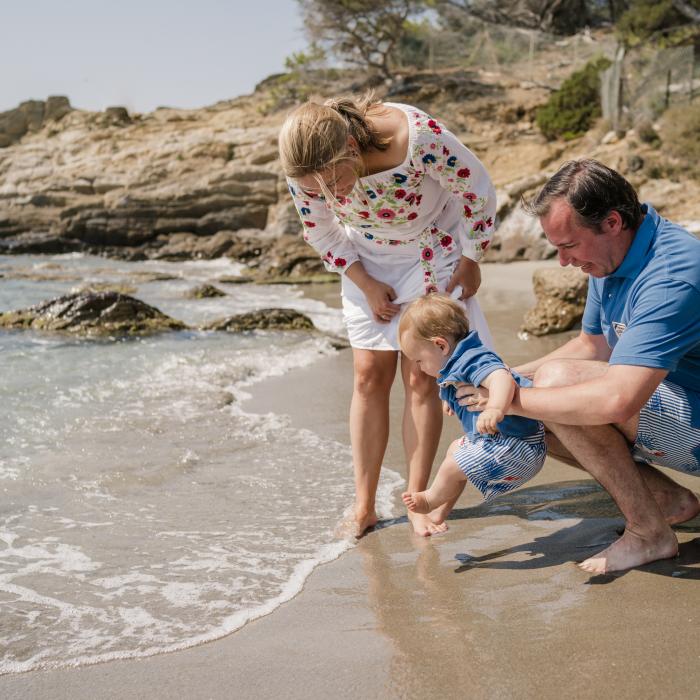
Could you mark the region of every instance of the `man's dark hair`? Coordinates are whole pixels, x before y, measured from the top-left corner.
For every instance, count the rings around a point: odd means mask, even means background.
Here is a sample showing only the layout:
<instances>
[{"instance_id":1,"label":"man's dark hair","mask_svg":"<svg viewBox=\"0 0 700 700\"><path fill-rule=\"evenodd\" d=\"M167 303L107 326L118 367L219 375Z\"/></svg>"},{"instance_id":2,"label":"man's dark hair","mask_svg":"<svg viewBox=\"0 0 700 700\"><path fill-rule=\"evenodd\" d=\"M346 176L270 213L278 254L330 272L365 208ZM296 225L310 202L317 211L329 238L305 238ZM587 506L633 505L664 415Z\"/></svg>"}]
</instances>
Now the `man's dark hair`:
<instances>
[{"instance_id":1,"label":"man's dark hair","mask_svg":"<svg viewBox=\"0 0 700 700\"><path fill-rule=\"evenodd\" d=\"M577 214L583 225L596 231L600 231L600 224L613 209L619 213L626 228L636 231L642 221L644 215L636 192L630 183L621 175L614 170L593 159L582 159L567 162L552 176L535 197L529 200L522 199L524 209L530 214L539 217L545 216L549 211L553 200L563 197Z\"/></svg>"}]
</instances>

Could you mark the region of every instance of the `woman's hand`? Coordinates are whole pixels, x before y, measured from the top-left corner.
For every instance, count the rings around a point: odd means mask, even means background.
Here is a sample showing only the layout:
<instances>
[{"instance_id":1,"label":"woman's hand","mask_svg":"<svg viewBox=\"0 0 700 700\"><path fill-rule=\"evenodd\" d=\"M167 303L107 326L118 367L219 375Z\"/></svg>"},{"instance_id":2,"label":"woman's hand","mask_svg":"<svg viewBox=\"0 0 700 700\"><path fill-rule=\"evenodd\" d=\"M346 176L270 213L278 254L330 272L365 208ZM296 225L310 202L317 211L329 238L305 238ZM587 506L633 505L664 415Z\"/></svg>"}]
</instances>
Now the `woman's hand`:
<instances>
[{"instance_id":1,"label":"woman's hand","mask_svg":"<svg viewBox=\"0 0 700 700\"><path fill-rule=\"evenodd\" d=\"M394 316L400 312L401 306L392 303L396 296L394 289L390 286L377 280L369 275L360 261L356 261L346 270L346 276L362 290L369 305L375 320L381 323L389 323Z\"/></svg>"},{"instance_id":2,"label":"woman's hand","mask_svg":"<svg viewBox=\"0 0 700 700\"><path fill-rule=\"evenodd\" d=\"M389 323L395 315L400 312L402 306L392 303L396 297L396 293L391 286L372 278L368 278L362 286L362 290L372 311L375 320L381 323Z\"/></svg>"},{"instance_id":3,"label":"woman's hand","mask_svg":"<svg viewBox=\"0 0 700 700\"><path fill-rule=\"evenodd\" d=\"M478 387L468 384L462 384L457 386L456 391L456 397L459 404L466 407L468 411L473 412L480 411L484 411L488 402L489 394L488 389L482 386Z\"/></svg>"},{"instance_id":4,"label":"woman's hand","mask_svg":"<svg viewBox=\"0 0 700 700\"><path fill-rule=\"evenodd\" d=\"M479 289L481 282L481 276L479 264L470 259L462 256L449 281L446 288L446 293L450 294L457 286L461 286L462 290L459 299L465 300L474 295Z\"/></svg>"}]
</instances>

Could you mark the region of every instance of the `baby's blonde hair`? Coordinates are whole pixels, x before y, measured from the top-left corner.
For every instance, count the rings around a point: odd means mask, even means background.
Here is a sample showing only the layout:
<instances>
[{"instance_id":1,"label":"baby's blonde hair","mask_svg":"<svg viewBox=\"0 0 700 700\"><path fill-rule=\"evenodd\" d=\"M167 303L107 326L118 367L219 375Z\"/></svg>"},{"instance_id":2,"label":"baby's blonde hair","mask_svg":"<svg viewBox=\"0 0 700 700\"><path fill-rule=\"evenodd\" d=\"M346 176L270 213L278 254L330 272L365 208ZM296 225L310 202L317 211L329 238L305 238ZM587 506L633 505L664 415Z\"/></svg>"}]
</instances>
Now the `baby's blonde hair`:
<instances>
[{"instance_id":1,"label":"baby's blonde hair","mask_svg":"<svg viewBox=\"0 0 700 700\"><path fill-rule=\"evenodd\" d=\"M404 334L409 332L416 339L430 342L437 337L458 341L463 339L469 332L469 322L463 306L446 295L442 294L429 294L414 301L405 309L400 318L398 331L400 341Z\"/></svg>"},{"instance_id":2,"label":"baby's blonde hair","mask_svg":"<svg viewBox=\"0 0 700 700\"><path fill-rule=\"evenodd\" d=\"M347 143L348 135L356 140L361 153L373 148L384 150L389 147L390 139L380 137L371 127L366 118L368 110L379 102L370 91L360 98L341 97L327 100L323 105L310 101L298 107L288 115L281 129L278 142L282 169L287 176L296 179L321 172L349 158Z\"/></svg>"}]
</instances>

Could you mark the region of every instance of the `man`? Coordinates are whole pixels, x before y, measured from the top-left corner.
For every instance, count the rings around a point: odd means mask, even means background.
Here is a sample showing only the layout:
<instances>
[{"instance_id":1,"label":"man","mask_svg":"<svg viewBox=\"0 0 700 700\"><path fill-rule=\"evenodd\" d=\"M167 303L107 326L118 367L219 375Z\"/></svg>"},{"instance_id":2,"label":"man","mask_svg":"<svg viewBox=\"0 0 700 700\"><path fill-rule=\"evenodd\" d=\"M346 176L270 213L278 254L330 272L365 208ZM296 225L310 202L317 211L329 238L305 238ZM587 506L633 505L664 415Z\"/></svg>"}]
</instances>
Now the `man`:
<instances>
[{"instance_id":1,"label":"man","mask_svg":"<svg viewBox=\"0 0 700 700\"><path fill-rule=\"evenodd\" d=\"M580 335L548 355L516 369L534 378L534 388L518 390L509 412L543 420L551 433L547 442L552 455L585 469L610 493L626 519L625 533L607 549L581 563L581 567L592 574L625 569L677 555L679 545L670 525L691 519L700 512L699 498L655 468L651 463L700 476L700 241L680 227L659 216L650 205L641 205L632 186L618 173L591 159L567 162L525 207L538 218L549 241L557 248L561 266L572 265L589 274L589 290ZM465 386L459 393L464 404L476 411L483 403L484 391Z\"/></svg>"}]
</instances>

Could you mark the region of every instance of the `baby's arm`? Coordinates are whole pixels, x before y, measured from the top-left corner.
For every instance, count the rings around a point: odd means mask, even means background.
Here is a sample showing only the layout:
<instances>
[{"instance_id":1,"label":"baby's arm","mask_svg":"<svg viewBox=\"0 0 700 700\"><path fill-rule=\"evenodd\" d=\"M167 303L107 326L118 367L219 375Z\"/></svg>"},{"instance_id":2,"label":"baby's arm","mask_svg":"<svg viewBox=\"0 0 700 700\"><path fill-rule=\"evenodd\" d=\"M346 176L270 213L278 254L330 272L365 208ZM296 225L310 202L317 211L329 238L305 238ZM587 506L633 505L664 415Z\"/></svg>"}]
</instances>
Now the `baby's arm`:
<instances>
[{"instance_id":1,"label":"baby's arm","mask_svg":"<svg viewBox=\"0 0 700 700\"><path fill-rule=\"evenodd\" d=\"M477 419L477 430L481 433L494 433L498 432L497 424L504 419L505 413L512 401L515 389L515 382L510 372L505 369L497 369L482 380L481 384L487 388L489 392L488 403Z\"/></svg>"}]
</instances>

